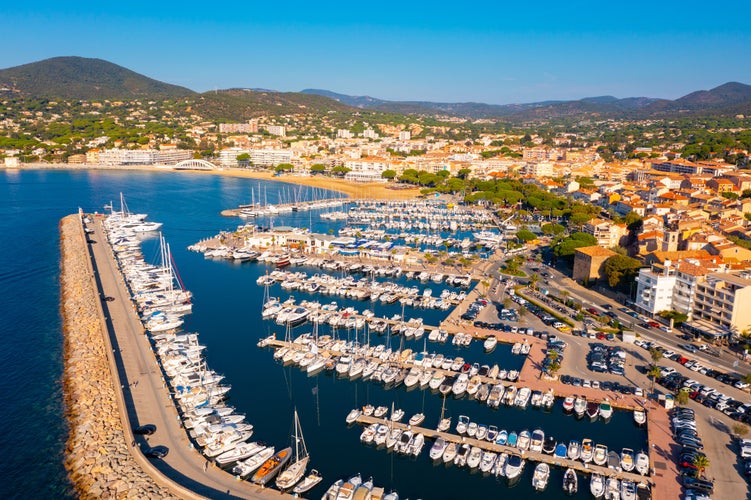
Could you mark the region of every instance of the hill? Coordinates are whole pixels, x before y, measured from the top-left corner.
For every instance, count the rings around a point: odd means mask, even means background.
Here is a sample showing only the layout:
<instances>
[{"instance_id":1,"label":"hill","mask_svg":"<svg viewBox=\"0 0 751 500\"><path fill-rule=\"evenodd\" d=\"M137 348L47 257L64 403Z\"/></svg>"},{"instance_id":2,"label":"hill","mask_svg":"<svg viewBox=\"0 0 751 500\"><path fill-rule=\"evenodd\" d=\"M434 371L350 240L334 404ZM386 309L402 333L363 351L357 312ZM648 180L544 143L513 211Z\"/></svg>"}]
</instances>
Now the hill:
<instances>
[{"instance_id":1,"label":"hill","mask_svg":"<svg viewBox=\"0 0 751 500\"><path fill-rule=\"evenodd\" d=\"M99 59L76 57L57 57L32 63L0 70L0 88L9 89L22 97L37 98L41 97L86 100L111 99L155 98L178 97L195 94L192 90L158 81L139 74L121 66Z\"/></svg>"}]
</instances>

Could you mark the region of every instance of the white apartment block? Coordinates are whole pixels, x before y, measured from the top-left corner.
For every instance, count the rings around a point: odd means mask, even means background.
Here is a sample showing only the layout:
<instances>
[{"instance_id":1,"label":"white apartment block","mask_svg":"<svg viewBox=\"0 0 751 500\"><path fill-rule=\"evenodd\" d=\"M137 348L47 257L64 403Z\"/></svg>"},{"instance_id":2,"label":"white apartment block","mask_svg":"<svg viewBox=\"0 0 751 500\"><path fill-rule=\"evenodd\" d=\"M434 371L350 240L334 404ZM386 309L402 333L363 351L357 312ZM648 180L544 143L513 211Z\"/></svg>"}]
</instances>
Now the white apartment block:
<instances>
[{"instance_id":1,"label":"white apartment block","mask_svg":"<svg viewBox=\"0 0 751 500\"><path fill-rule=\"evenodd\" d=\"M336 136L337 138L346 139L350 139L354 137L353 133L346 129L338 129L337 132Z\"/></svg>"},{"instance_id":2,"label":"white apartment block","mask_svg":"<svg viewBox=\"0 0 751 500\"><path fill-rule=\"evenodd\" d=\"M379 138L379 134L369 127L368 129L364 130L363 134L362 134L364 138L370 139L374 139L374 140Z\"/></svg>"},{"instance_id":3,"label":"white apartment block","mask_svg":"<svg viewBox=\"0 0 751 500\"><path fill-rule=\"evenodd\" d=\"M251 125L248 123L219 123L219 133L251 133Z\"/></svg>"},{"instance_id":4,"label":"white apartment block","mask_svg":"<svg viewBox=\"0 0 751 500\"><path fill-rule=\"evenodd\" d=\"M276 166L283 163L292 163L292 151L288 149L281 150L279 149L252 149L250 152L250 164L257 166Z\"/></svg>"},{"instance_id":5,"label":"white apartment block","mask_svg":"<svg viewBox=\"0 0 751 500\"><path fill-rule=\"evenodd\" d=\"M282 137L286 137L286 128L285 126L277 125L270 125L266 126L266 131L270 134Z\"/></svg>"},{"instance_id":6,"label":"white apartment block","mask_svg":"<svg viewBox=\"0 0 751 500\"><path fill-rule=\"evenodd\" d=\"M89 158L102 165L171 165L192 158L192 152L187 150L170 150L162 151L150 149L140 150L108 149L99 151L98 155L87 155L87 162L90 162Z\"/></svg>"},{"instance_id":7,"label":"white apartment block","mask_svg":"<svg viewBox=\"0 0 751 500\"><path fill-rule=\"evenodd\" d=\"M672 266L670 261L666 260L664 265L655 264L650 268L646 268L640 269L636 279L637 287L636 297L634 301L636 306L650 314L656 314L663 311L672 309L672 297L676 281L675 270Z\"/></svg>"},{"instance_id":8,"label":"white apartment block","mask_svg":"<svg viewBox=\"0 0 751 500\"><path fill-rule=\"evenodd\" d=\"M399 134L398 139L401 141L407 141L411 140L411 132L407 131L400 131Z\"/></svg>"},{"instance_id":9,"label":"white apartment block","mask_svg":"<svg viewBox=\"0 0 751 500\"><path fill-rule=\"evenodd\" d=\"M218 154L216 160L220 167L234 167L238 166L237 157L241 154L248 154L251 152L249 150L233 147L235 148L226 148L221 150Z\"/></svg>"}]
</instances>

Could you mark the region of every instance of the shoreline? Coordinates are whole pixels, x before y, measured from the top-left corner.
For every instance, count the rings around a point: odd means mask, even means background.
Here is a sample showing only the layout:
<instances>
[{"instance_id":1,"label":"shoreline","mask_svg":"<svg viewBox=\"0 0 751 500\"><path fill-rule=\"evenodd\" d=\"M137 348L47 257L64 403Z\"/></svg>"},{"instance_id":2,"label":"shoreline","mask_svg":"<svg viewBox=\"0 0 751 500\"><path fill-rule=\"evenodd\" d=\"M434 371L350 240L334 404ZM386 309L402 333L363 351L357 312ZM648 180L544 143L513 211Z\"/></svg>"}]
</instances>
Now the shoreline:
<instances>
[{"instance_id":1,"label":"shoreline","mask_svg":"<svg viewBox=\"0 0 751 500\"><path fill-rule=\"evenodd\" d=\"M59 163L50 164L26 164L18 168L1 167L0 170L10 172L28 170L82 170L115 171L168 172L175 172L205 175L215 175L229 177L274 181L317 188L326 189L343 193L354 199L407 200L420 196L420 189L416 187L405 189L389 189L387 183L354 183L335 178L320 176L287 174L277 177L270 171L258 171L235 168L216 170L177 170L169 166L156 166L138 165L130 166L74 165Z\"/></svg>"},{"instance_id":2,"label":"shoreline","mask_svg":"<svg viewBox=\"0 0 751 500\"><path fill-rule=\"evenodd\" d=\"M177 498L167 489L157 484L139 464L131 452L123 427L115 383L108 358L99 301L85 245L85 237L78 215L69 215L60 220L61 278L61 314L63 318L63 388L64 416L70 428L66 444L64 465L75 491L83 498Z\"/></svg>"}]
</instances>

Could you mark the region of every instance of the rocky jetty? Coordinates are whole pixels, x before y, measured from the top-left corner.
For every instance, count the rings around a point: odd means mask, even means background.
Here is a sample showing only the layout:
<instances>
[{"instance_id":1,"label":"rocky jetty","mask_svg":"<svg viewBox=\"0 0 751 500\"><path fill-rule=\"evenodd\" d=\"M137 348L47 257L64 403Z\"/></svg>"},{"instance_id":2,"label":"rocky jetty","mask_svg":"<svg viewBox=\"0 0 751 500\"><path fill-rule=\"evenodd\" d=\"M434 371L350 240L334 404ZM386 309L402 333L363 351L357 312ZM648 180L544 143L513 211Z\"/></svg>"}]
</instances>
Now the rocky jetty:
<instances>
[{"instance_id":1,"label":"rocky jetty","mask_svg":"<svg viewBox=\"0 0 751 500\"><path fill-rule=\"evenodd\" d=\"M61 244L61 307L64 325L64 388L66 415L70 428L66 451L66 467L79 495L84 498L177 498L167 489L158 485L141 467L131 453L130 444L126 442L108 358L99 306L99 295L91 275L84 234L79 215L70 215L60 222Z\"/></svg>"}]
</instances>

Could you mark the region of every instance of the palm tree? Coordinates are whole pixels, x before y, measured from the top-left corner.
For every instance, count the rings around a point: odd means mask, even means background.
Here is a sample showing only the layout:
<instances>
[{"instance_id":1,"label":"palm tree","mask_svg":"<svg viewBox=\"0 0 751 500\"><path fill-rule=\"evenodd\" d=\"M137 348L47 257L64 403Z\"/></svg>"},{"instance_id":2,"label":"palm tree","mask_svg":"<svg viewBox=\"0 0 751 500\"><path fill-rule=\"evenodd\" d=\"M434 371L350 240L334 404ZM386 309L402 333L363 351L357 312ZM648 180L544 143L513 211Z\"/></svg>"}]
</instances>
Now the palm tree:
<instances>
[{"instance_id":1,"label":"palm tree","mask_svg":"<svg viewBox=\"0 0 751 500\"><path fill-rule=\"evenodd\" d=\"M699 469L699 472L702 476L704 472L710 465L710 461L705 455L701 454L695 457L692 464Z\"/></svg>"},{"instance_id":2,"label":"palm tree","mask_svg":"<svg viewBox=\"0 0 751 500\"><path fill-rule=\"evenodd\" d=\"M661 370L658 366L654 365L653 365L647 374L651 379L651 388L650 392L654 394L654 387L657 377L658 379L661 375Z\"/></svg>"},{"instance_id":3,"label":"palm tree","mask_svg":"<svg viewBox=\"0 0 751 500\"><path fill-rule=\"evenodd\" d=\"M680 406L684 406L688 403L689 399L688 391L681 389L676 395L675 400L676 404Z\"/></svg>"},{"instance_id":4,"label":"palm tree","mask_svg":"<svg viewBox=\"0 0 751 500\"><path fill-rule=\"evenodd\" d=\"M535 273L534 273L529 277L529 281L532 289L537 289L537 283L540 279L539 275Z\"/></svg>"},{"instance_id":5,"label":"palm tree","mask_svg":"<svg viewBox=\"0 0 751 500\"><path fill-rule=\"evenodd\" d=\"M653 361L653 366L656 366L658 362L662 359L663 355L662 351L658 350L654 348L650 348L650 355Z\"/></svg>"}]
</instances>

